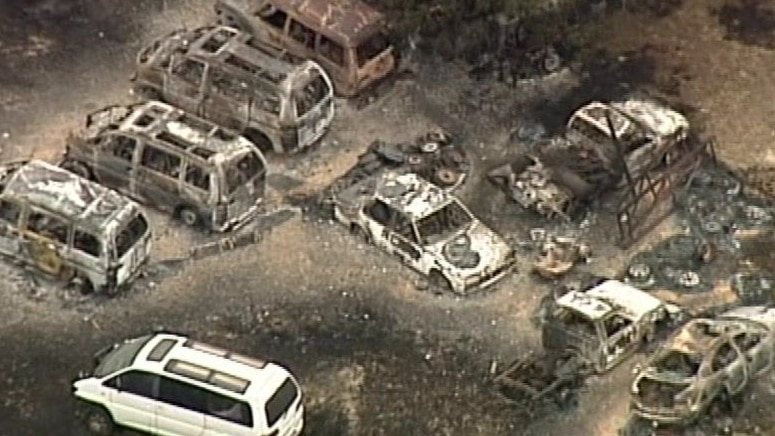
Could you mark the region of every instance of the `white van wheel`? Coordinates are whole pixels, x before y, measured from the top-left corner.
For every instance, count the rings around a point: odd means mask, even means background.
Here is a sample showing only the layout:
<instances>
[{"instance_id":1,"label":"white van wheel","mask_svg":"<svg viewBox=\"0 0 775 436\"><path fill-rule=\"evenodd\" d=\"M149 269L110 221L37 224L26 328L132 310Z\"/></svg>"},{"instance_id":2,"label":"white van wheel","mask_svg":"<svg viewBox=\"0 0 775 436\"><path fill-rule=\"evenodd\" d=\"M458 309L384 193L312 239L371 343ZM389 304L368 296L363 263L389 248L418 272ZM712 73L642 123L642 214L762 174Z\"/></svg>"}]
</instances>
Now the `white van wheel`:
<instances>
[{"instance_id":1,"label":"white van wheel","mask_svg":"<svg viewBox=\"0 0 775 436\"><path fill-rule=\"evenodd\" d=\"M85 414L85 422L87 429L91 434L99 436L111 436L114 432L115 425L112 418L104 408L96 406L89 406Z\"/></svg>"},{"instance_id":2,"label":"white van wheel","mask_svg":"<svg viewBox=\"0 0 775 436\"><path fill-rule=\"evenodd\" d=\"M194 227L198 226L200 219L198 213L194 210L190 208L186 207L181 207L178 211L178 217L185 225L190 227Z\"/></svg>"}]
</instances>

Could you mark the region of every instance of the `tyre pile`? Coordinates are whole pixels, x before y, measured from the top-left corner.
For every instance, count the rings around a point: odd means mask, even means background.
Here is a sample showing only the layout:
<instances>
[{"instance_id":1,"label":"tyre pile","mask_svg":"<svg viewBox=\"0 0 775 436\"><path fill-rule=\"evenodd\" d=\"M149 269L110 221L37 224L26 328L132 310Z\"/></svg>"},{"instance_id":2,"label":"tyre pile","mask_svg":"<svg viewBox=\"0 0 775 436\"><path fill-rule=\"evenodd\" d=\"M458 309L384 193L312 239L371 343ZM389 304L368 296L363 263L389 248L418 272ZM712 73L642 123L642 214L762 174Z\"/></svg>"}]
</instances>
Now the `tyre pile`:
<instances>
[{"instance_id":1,"label":"tyre pile","mask_svg":"<svg viewBox=\"0 0 775 436\"><path fill-rule=\"evenodd\" d=\"M709 292L722 280L728 280L731 289L742 304L766 304L775 302L775 274L770 264L774 262L768 253L772 253L775 246L775 205L765 199L747 193L744 184L728 171L716 167L701 170L694 174L683 191L677 195L677 209L688 224L687 234L670 237L648 250L636 254L631 260L625 271L626 280L643 290L666 289L676 292L691 293ZM769 259L766 264L761 258Z\"/></svg>"}]
</instances>

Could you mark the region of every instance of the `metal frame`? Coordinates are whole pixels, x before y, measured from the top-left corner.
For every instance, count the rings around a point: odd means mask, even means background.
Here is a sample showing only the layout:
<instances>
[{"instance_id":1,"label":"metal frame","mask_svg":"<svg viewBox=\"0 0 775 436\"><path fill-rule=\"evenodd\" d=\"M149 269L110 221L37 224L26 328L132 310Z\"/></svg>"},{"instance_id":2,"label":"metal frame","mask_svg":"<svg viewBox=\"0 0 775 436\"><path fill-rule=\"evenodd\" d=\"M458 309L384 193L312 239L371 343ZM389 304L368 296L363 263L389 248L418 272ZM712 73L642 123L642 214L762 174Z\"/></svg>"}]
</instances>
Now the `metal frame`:
<instances>
[{"instance_id":1,"label":"metal frame","mask_svg":"<svg viewBox=\"0 0 775 436\"><path fill-rule=\"evenodd\" d=\"M715 141L712 137L708 140L688 138L671 149L670 162L654 168L635 178L625 169L627 184L626 190L617 203L616 212L617 225L619 230L619 246L624 249L630 247L672 213L675 200L675 190L699 167L709 161L716 164ZM662 210L655 212L662 205ZM669 197L671 201L664 201Z\"/></svg>"}]
</instances>

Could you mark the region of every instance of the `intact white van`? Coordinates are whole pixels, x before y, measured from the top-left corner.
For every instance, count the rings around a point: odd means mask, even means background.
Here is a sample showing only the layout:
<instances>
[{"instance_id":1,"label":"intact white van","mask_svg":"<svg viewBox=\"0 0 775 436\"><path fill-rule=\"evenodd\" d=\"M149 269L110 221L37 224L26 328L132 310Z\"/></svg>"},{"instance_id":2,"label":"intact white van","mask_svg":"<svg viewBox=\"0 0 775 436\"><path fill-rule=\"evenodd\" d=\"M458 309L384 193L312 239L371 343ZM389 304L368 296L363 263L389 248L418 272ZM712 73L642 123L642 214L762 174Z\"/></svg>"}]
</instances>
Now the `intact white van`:
<instances>
[{"instance_id":1,"label":"intact white van","mask_svg":"<svg viewBox=\"0 0 775 436\"><path fill-rule=\"evenodd\" d=\"M176 436L232 436L251 435L274 436L298 436L302 430L304 412L300 387L291 373L278 364L244 356L175 334L156 333L124 341L101 350L95 357L95 367L91 374L83 374L72 384L74 394L84 405L83 415L88 430L94 435L111 435L117 426L127 427L157 435Z\"/></svg>"}]
</instances>

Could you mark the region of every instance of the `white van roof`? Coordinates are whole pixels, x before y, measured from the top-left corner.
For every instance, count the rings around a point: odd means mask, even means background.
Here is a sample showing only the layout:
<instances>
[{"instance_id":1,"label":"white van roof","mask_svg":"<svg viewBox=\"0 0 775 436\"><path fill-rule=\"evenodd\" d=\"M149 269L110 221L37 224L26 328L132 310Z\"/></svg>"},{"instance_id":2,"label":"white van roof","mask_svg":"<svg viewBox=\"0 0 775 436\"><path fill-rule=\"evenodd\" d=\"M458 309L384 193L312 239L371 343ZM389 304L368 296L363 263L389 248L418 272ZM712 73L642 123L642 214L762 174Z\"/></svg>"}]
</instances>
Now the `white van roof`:
<instances>
[{"instance_id":1,"label":"white van roof","mask_svg":"<svg viewBox=\"0 0 775 436\"><path fill-rule=\"evenodd\" d=\"M249 357L190 339L184 336L159 332L140 350L133 364L135 369L143 369L160 374L169 374L190 380L194 384L199 384L220 392L232 395L239 395L264 403L269 399L286 379L294 377L287 369L275 363Z\"/></svg>"}]
</instances>

